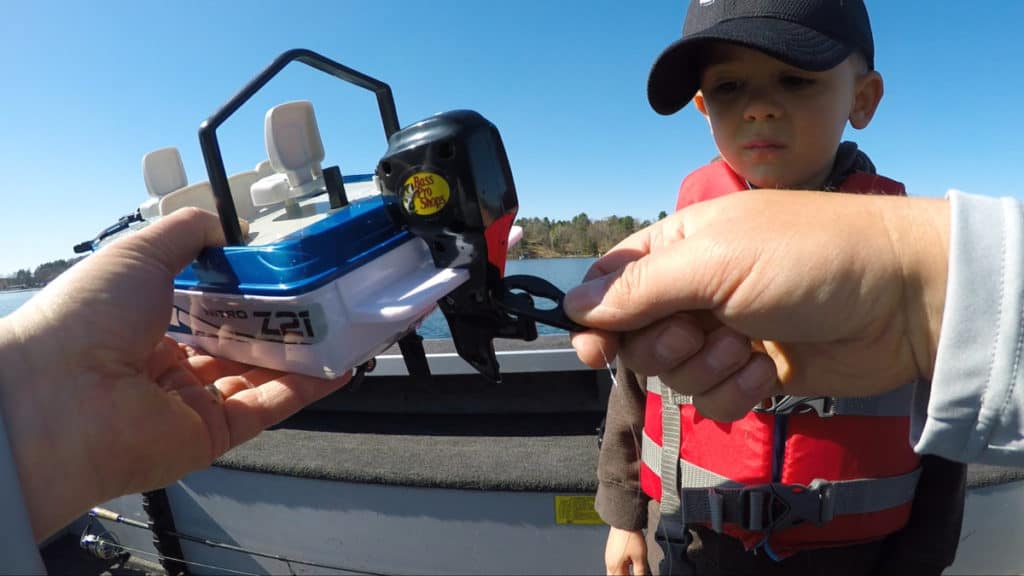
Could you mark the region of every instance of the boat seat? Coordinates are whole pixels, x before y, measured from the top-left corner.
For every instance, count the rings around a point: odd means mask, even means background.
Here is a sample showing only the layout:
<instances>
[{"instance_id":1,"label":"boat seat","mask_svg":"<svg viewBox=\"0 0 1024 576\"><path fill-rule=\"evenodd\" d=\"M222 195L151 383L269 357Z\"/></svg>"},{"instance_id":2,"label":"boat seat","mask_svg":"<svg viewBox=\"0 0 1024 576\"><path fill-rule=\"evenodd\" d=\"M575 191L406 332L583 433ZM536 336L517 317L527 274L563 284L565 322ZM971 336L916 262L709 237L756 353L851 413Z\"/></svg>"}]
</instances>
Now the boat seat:
<instances>
[{"instance_id":1,"label":"boat seat","mask_svg":"<svg viewBox=\"0 0 1024 576\"><path fill-rule=\"evenodd\" d=\"M228 179L229 187L235 206L238 217L250 221L254 220L259 213L260 209L253 204L250 191L253 184L261 178L261 176L257 169L233 174Z\"/></svg>"},{"instance_id":2,"label":"boat seat","mask_svg":"<svg viewBox=\"0 0 1024 576\"><path fill-rule=\"evenodd\" d=\"M188 182L179 151L174 147L168 147L155 150L145 155L142 160L142 167L145 184L149 198L140 205L139 209L142 217L148 219L160 215L160 202L163 197L176 190L186 187Z\"/></svg>"},{"instance_id":3,"label":"boat seat","mask_svg":"<svg viewBox=\"0 0 1024 576\"><path fill-rule=\"evenodd\" d=\"M178 209L192 206L216 213L216 206L211 185L208 181L203 181L173 191L160 198L159 205L159 212L161 216L165 216Z\"/></svg>"},{"instance_id":4,"label":"boat seat","mask_svg":"<svg viewBox=\"0 0 1024 576\"><path fill-rule=\"evenodd\" d=\"M325 156L323 145L312 105L309 101L293 101L270 108L265 117L265 142L271 173L264 175L251 186L251 203L256 206L270 206L283 202L288 203L321 190L324 186L321 164Z\"/></svg>"},{"instance_id":5,"label":"boat seat","mask_svg":"<svg viewBox=\"0 0 1024 576\"><path fill-rule=\"evenodd\" d=\"M211 185L206 180L168 192L159 198L159 215L166 215L178 209L188 206L193 206L216 213L216 204ZM238 217L250 221L256 218L260 209L253 205L250 193L251 185L261 178L258 170L250 170L229 176L228 182Z\"/></svg>"}]
</instances>

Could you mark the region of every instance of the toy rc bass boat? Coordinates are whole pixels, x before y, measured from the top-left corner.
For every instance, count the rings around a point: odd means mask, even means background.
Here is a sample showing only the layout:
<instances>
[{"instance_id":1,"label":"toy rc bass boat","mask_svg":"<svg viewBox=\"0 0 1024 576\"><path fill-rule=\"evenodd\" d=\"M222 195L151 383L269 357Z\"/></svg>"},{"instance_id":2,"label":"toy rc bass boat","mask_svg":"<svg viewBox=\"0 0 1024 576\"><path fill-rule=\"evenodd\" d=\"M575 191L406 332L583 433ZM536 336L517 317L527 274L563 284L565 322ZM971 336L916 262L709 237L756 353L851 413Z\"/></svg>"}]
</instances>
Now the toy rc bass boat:
<instances>
[{"instance_id":1,"label":"toy rc bass boat","mask_svg":"<svg viewBox=\"0 0 1024 576\"><path fill-rule=\"evenodd\" d=\"M159 149L143 157L143 175L150 198L94 239L75 246L76 252L88 252L186 206L217 212L228 245L207 249L174 280L174 305L167 332L176 339L230 359L280 370L332 378L356 367L370 368L374 357L398 341L411 376L430 373L416 327L438 305L445 315L458 354L489 380L501 380L492 342L495 337L534 340L537 321L566 329L580 329L561 312L562 292L540 277L504 275L507 250L521 232L513 223L519 203L503 143L496 127L475 111L459 110L438 114L400 129L390 86L309 50L296 49L283 53L199 127L199 140L210 179L189 185L178 150L174 148ZM227 176L215 131L279 71L295 60L375 93L388 146L372 174L343 175L338 165L322 167L325 153L311 102L287 102L265 113L266 158L253 170ZM552 300L555 306L536 307L534 297ZM245 234L239 218L250 223Z\"/></svg>"}]
</instances>

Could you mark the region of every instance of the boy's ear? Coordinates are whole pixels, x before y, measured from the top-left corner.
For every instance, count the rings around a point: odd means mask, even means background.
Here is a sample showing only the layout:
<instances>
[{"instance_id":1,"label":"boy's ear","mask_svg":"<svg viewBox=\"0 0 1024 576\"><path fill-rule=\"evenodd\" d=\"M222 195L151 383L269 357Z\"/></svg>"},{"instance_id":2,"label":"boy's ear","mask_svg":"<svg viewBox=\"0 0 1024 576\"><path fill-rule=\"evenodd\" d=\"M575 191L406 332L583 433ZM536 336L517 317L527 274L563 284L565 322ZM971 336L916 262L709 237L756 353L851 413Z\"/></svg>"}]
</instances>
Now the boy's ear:
<instances>
[{"instance_id":1,"label":"boy's ear","mask_svg":"<svg viewBox=\"0 0 1024 576\"><path fill-rule=\"evenodd\" d=\"M705 101L702 94L699 90L693 98L693 101L697 110L704 116L707 118L708 114Z\"/></svg>"},{"instance_id":2,"label":"boy's ear","mask_svg":"<svg viewBox=\"0 0 1024 576\"><path fill-rule=\"evenodd\" d=\"M884 83L880 74L876 71L872 70L860 76L856 81L853 105L849 117L849 123L856 129L863 129L869 124L875 113L884 93Z\"/></svg>"}]
</instances>

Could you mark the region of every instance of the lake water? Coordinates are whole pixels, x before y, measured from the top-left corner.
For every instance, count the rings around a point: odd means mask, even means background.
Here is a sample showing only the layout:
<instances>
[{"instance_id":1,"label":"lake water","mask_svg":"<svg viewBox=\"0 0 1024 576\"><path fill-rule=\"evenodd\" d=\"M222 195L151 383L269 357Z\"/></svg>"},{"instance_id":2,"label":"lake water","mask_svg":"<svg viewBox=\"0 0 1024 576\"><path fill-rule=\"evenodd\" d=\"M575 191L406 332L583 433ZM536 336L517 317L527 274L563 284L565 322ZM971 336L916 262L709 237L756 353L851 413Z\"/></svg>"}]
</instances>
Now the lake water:
<instances>
[{"instance_id":1,"label":"lake water","mask_svg":"<svg viewBox=\"0 0 1024 576\"><path fill-rule=\"evenodd\" d=\"M565 292L578 284L590 266L596 260L592 258L554 258L545 259L508 260L506 267L506 275L516 275L523 274L537 276L550 282ZM423 323L417 332L426 339L446 338L450 337L446 320L440 310L436 310ZM548 334L565 333L560 329L538 324L538 334ZM535 303L539 308L548 308L550 303L545 301L539 301Z\"/></svg>"},{"instance_id":2,"label":"lake water","mask_svg":"<svg viewBox=\"0 0 1024 576\"><path fill-rule=\"evenodd\" d=\"M509 260L506 267L506 275L527 274L543 278L565 291L578 284L588 268L594 262L594 258L556 258L547 259ZM439 310L428 317L421 326L419 332L424 338L449 338L447 323ZM0 292L0 317L5 316L15 310L31 298L39 290L29 290L16 292ZM549 334L564 332L559 329L538 324L538 333ZM537 302L539 307L544 308L549 303Z\"/></svg>"},{"instance_id":3,"label":"lake water","mask_svg":"<svg viewBox=\"0 0 1024 576\"><path fill-rule=\"evenodd\" d=\"M38 290L31 290L10 292L0 291L0 317L6 316L18 308L39 291Z\"/></svg>"}]
</instances>

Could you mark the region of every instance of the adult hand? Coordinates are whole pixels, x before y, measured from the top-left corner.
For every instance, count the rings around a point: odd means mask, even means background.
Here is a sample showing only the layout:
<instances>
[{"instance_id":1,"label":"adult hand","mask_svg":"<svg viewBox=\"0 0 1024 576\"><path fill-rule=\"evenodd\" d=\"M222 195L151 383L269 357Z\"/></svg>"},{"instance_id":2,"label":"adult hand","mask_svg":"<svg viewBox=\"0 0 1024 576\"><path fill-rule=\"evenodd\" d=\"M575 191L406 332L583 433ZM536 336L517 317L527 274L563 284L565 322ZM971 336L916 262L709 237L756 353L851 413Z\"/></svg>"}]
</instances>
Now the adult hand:
<instances>
[{"instance_id":1,"label":"adult hand","mask_svg":"<svg viewBox=\"0 0 1024 576\"><path fill-rule=\"evenodd\" d=\"M941 200L788 191L748 191L691 206L627 238L593 265L583 284L567 293L564 307L571 318L596 330L575 335L573 342L582 360L595 367L618 352L625 365L642 374L659 376L666 385L691 396L700 413L721 420L737 419L770 394L859 396L884 392L932 373L944 301L949 239L949 207Z\"/></svg>"},{"instance_id":2,"label":"adult hand","mask_svg":"<svg viewBox=\"0 0 1024 576\"><path fill-rule=\"evenodd\" d=\"M15 313L0 321L0 403L36 539L46 537L94 505L116 496L165 486L189 472L209 465L215 457L345 384L350 375L329 381L257 368L204 355L164 337L172 306L172 278L205 247L224 243L217 217L196 209L183 209L132 235L116 241L64 273Z\"/></svg>"}]
</instances>

